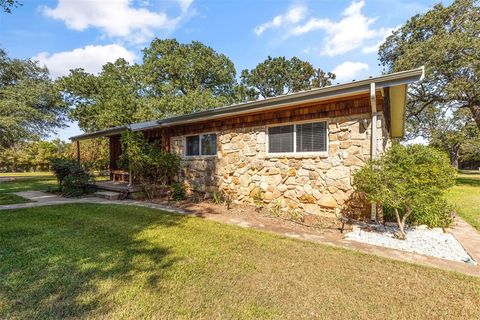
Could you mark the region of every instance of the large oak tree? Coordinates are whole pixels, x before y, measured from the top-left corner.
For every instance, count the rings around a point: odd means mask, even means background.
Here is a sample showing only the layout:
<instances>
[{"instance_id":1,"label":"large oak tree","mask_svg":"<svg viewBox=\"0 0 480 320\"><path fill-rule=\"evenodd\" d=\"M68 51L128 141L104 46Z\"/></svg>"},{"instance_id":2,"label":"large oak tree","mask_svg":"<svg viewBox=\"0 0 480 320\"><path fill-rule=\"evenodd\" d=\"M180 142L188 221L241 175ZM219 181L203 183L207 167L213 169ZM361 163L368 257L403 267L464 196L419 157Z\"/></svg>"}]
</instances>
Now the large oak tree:
<instances>
[{"instance_id":1,"label":"large oak tree","mask_svg":"<svg viewBox=\"0 0 480 320\"><path fill-rule=\"evenodd\" d=\"M6 52L0 49L0 147L8 147L22 141L38 139L51 133L64 123L66 109L61 99L59 92L49 76L48 68L40 67L36 62L31 60L13 59L7 56Z\"/></svg>"}]
</instances>

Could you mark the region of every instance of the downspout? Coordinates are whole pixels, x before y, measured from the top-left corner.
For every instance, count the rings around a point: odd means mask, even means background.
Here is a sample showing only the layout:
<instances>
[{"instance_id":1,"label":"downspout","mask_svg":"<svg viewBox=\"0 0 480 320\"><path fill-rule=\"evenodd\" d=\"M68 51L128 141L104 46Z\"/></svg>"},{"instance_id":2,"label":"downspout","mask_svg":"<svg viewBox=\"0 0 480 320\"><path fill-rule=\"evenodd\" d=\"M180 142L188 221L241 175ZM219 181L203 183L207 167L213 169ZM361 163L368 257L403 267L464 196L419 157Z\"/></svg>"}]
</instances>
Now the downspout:
<instances>
[{"instance_id":1,"label":"downspout","mask_svg":"<svg viewBox=\"0 0 480 320\"><path fill-rule=\"evenodd\" d=\"M372 160L376 159L377 151L377 119L376 96L376 88L375 83L370 83L370 94L371 116L371 158ZM371 221L376 223L377 219L377 203L371 203Z\"/></svg>"}]
</instances>

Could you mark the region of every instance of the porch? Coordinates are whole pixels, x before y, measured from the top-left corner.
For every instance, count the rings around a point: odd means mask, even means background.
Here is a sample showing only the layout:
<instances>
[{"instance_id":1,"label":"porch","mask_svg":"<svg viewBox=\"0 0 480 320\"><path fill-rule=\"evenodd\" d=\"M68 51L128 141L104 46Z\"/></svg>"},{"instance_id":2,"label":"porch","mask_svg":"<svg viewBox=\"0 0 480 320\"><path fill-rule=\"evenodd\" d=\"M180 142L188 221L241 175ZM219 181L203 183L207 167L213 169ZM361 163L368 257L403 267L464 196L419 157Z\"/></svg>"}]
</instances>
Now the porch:
<instances>
[{"instance_id":1,"label":"porch","mask_svg":"<svg viewBox=\"0 0 480 320\"><path fill-rule=\"evenodd\" d=\"M96 181L91 185L94 187L99 190L112 191L114 192L125 193L127 194L127 198L129 198L135 193L143 192L142 191L142 186L134 183L130 185L127 181L121 181L105 180L103 181Z\"/></svg>"}]
</instances>

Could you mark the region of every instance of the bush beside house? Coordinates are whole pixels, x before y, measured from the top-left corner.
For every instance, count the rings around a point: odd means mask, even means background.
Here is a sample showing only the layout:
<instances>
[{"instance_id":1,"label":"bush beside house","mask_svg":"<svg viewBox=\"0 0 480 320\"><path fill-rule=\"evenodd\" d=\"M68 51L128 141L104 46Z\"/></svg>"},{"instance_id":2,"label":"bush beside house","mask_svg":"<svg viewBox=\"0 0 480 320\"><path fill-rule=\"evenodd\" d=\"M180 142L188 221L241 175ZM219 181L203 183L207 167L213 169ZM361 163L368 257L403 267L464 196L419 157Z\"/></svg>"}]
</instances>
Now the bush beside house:
<instances>
[{"instance_id":1,"label":"bush beside house","mask_svg":"<svg viewBox=\"0 0 480 320\"><path fill-rule=\"evenodd\" d=\"M176 179L180 170L180 158L176 154L164 151L158 143L153 143L144 138L141 132L137 133L127 131L121 136L122 150L124 150L119 159L120 166L132 173L133 177L141 184L148 198L152 199L159 195L160 188L165 187ZM175 189L177 194L183 194L178 189L184 186L177 184Z\"/></svg>"},{"instance_id":2,"label":"bush beside house","mask_svg":"<svg viewBox=\"0 0 480 320\"><path fill-rule=\"evenodd\" d=\"M91 179L90 175L86 172L84 168L79 164L76 161L68 159L57 158L52 160L50 166L56 177L59 185L59 190L64 196L73 197L80 196L88 193L91 191L88 185Z\"/></svg>"},{"instance_id":3,"label":"bush beside house","mask_svg":"<svg viewBox=\"0 0 480 320\"><path fill-rule=\"evenodd\" d=\"M451 211L444 197L446 190L454 185L455 177L455 170L451 165L446 154L433 148L419 145L402 146L396 142L385 154L378 159L371 161L354 174L354 185L357 190L365 194L367 200L383 205L386 218L393 216L398 224L399 228L399 238L405 239L405 223L416 224L426 224L431 227L447 227L452 221Z\"/></svg>"}]
</instances>

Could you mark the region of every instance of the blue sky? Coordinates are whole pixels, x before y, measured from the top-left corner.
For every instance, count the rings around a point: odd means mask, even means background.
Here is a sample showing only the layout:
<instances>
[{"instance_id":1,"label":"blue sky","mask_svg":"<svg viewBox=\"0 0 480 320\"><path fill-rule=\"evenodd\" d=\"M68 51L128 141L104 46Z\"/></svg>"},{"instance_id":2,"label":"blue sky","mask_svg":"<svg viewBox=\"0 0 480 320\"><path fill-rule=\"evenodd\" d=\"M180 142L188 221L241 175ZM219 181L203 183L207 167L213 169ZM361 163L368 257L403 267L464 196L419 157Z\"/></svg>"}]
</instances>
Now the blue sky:
<instances>
[{"instance_id":1,"label":"blue sky","mask_svg":"<svg viewBox=\"0 0 480 320\"><path fill-rule=\"evenodd\" d=\"M37 59L49 68L53 77L66 75L71 68L82 67L93 73L98 72L103 64L121 57L133 62L140 62L142 49L155 37L164 38L176 38L181 42L200 41L227 55L235 63L238 75L243 68L252 68L268 56L297 56L326 71L335 71L338 77L337 82L344 82L379 74L381 70L377 60L377 47L389 33L415 14L425 12L438 1L381 0L349 1L319 0L314 1L238 0L170 0L166 1L152 0L54 0L46 1L20 0L24 5L14 10L13 14L0 14L0 46L12 57ZM59 130L57 136L64 140L81 132L74 123L68 128Z\"/></svg>"}]
</instances>

